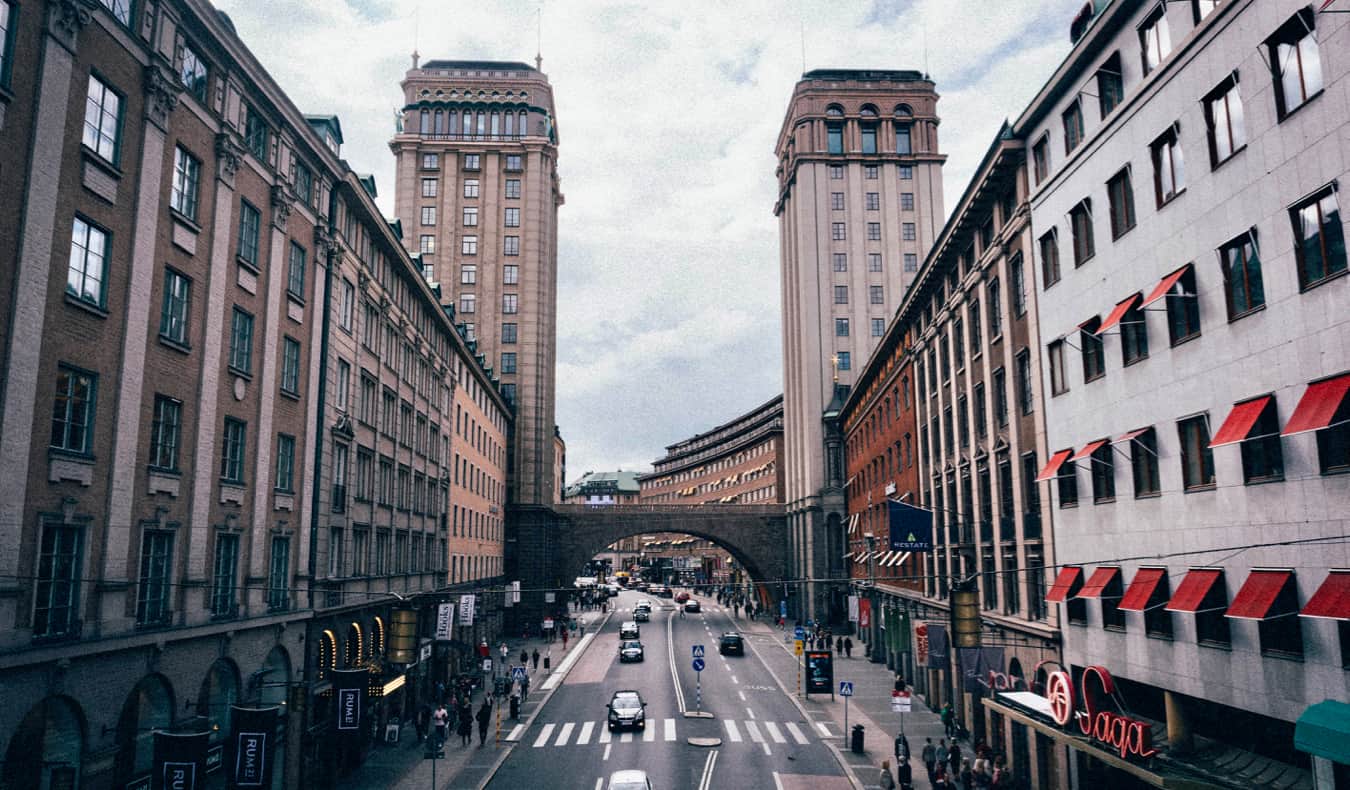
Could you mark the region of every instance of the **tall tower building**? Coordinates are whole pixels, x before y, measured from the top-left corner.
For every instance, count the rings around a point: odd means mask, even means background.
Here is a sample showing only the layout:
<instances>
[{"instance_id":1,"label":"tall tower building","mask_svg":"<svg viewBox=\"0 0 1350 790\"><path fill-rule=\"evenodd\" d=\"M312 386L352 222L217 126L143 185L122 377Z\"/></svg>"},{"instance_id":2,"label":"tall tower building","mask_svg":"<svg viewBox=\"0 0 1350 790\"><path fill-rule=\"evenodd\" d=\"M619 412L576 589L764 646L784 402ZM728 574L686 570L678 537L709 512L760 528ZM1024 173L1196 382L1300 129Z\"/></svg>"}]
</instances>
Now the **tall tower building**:
<instances>
[{"instance_id":1,"label":"tall tower building","mask_svg":"<svg viewBox=\"0 0 1350 790\"><path fill-rule=\"evenodd\" d=\"M830 427L854 377L875 347L941 227L944 215L941 168L946 157L938 153L937 95L933 82L917 71L819 69L805 73L794 89L777 142L779 195L773 211L779 219L783 312L785 491L796 578L845 578L845 505L841 435ZM838 617L843 610L844 585L807 584L794 604L799 617Z\"/></svg>"},{"instance_id":2,"label":"tall tower building","mask_svg":"<svg viewBox=\"0 0 1350 790\"><path fill-rule=\"evenodd\" d=\"M420 258L425 276L439 287L443 304L454 308L457 321L464 323L477 349L500 379L502 392L516 408L513 462L510 471L510 503L547 504L554 502L557 209L564 202L556 167L558 136L551 85L539 69L517 62L433 60L419 66L415 57L401 84L404 96L401 128L390 144L396 159L396 213L402 225L405 245Z\"/></svg>"}]
</instances>

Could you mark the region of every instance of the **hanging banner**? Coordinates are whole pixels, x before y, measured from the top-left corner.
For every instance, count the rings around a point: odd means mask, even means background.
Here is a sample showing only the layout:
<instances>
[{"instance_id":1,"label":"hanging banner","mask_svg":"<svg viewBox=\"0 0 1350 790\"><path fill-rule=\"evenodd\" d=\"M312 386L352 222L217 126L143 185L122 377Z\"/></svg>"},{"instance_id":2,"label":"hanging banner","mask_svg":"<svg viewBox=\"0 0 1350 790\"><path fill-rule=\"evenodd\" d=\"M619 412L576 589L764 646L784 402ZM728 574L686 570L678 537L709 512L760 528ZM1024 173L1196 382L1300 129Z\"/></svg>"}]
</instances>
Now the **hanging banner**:
<instances>
[{"instance_id":1,"label":"hanging banner","mask_svg":"<svg viewBox=\"0 0 1350 790\"><path fill-rule=\"evenodd\" d=\"M848 618L850 622L857 622L859 614L858 609L858 601L859 599L857 595L848 595Z\"/></svg>"},{"instance_id":2,"label":"hanging banner","mask_svg":"<svg viewBox=\"0 0 1350 790\"><path fill-rule=\"evenodd\" d=\"M978 695L985 691L985 679L992 672L998 671L1003 667L1004 656L1003 647L983 647L979 648L957 648L958 662L964 679L963 683L964 691Z\"/></svg>"},{"instance_id":3,"label":"hanging banner","mask_svg":"<svg viewBox=\"0 0 1350 790\"><path fill-rule=\"evenodd\" d=\"M860 598L858 605L858 619L859 629L870 629L872 624L871 600L866 598Z\"/></svg>"},{"instance_id":4,"label":"hanging banner","mask_svg":"<svg viewBox=\"0 0 1350 790\"><path fill-rule=\"evenodd\" d=\"M460 596L459 605L459 617L460 625L464 627L470 627L474 624L475 604L475 594L465 594Z\"/></svg>"},{"instance_id":5,"label":"hanging banner","mask_svg":"<svg viewBox=\"0 0 1350 790\"><path fill-rule=\"evenodd\" d=\"M452 638L452 632L455 608L455 604L451 603L441 603L438 607L436 624L435 639L440 640L448 640Z\"/></svg>"},{"instance_id":6,"label":"hanging banner","mask_svg":"<svg viewBox=\"0 0 1350 790\"><path fill-rule=\"evenodd\" d=\"M332 680L336 701L335 727L339 735L360 733L364 704L370 677L369 671L362 669L338 670L334 669L327 672Z\"/></svg>"},{"instance_id":7,"label":"hanging banner","mask_svg":"<svg viewBox=\"0 0 1350 790\"><path fill-rule=\"evenodd\" d=\"M233 734L229 743L230 753L227 757L229 788L250 788L271 787L273 741L280 707L255 708L231 706L232 723L231 730Z\"/></svg>"},{"instance_id":8,"label":"hanging banner","mask_svg":"<svg viewBox=\"0 0 1350 790\"><path fill-rule=\"evenodd\" d=\"M933 623L927 623L927 634L929 658L927 666L932 669L948 669L950 664L948 639L945 625Z\"/></svg>"},{"instance_id":9,"label":"hanging banner","mask_svg":"<svg viewBox=\"0 0 1350 790\"><path fill-rule=\"evenodd\" d=\"M933 511L888 499L889 549L894 551L932 552L933 521Z\"/></svg>"},{"instance_id":10,"label":"hanging banner","mask_svg":"<svg viewBox=\"0 0 1350 790\"><path fill-rule=\"evenodd\" d=\"M929 664L929 653L928 630L927 624L922 622L917 624L914 630L914 638L916 666L921 667L927 667Z\"/></svg>"},{"instance_id":11,"label":"hanging banner","mask_svg":"<svg viewBox=\"0 0 1350 790\"><path fill-rule=\"evenodd\" d=\"M191 733L173 733L156 730L153 734L153 763L151 775L151 790L197 790L204 786L207 750L209 746L209 732Z\"/></svg>"}]
</instances>

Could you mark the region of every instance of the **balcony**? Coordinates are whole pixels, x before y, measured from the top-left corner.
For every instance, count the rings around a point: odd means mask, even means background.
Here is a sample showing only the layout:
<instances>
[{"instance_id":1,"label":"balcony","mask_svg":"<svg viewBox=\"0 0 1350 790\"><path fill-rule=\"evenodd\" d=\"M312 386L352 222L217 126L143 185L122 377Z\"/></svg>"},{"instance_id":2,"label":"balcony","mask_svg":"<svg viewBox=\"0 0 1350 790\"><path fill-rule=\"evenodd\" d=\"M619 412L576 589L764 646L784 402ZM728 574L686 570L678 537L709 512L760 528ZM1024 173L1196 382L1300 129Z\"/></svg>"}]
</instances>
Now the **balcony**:
<instances>
[{"instance_id":1,"label":"balcony","mask_svg":"<svg viewBox=\"0 0 1350 790\"><path fill-rule=\"evenodd\" d=\"M331 507L331 512L335 514L345 513L347 497L347 487L343 484L333 484Z\"/></svg>"}]
</instances>

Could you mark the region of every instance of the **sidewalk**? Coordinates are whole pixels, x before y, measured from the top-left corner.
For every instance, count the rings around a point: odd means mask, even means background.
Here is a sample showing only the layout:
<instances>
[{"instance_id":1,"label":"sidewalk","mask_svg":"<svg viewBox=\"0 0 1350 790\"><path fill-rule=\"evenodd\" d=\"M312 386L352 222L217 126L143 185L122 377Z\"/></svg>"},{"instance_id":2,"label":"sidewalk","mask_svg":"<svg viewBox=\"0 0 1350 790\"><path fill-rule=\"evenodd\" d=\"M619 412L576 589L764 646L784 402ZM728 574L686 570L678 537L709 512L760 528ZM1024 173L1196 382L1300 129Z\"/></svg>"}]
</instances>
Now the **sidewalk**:
<instances>
[{"instance_id":1,"label":"sidewalk","mask_svg":"<svg viewBox=\"0 0 1350 790\"><path fill-rule=\"evenodd\" d=\"M393 790L442 790L451 787L477 787L508 749L505 737L512 728L527 721L544 704L555 684L545 691L545 683L577 649L586 635L593 634L609 615L596 611L572 613L580 625L584 625L585 636L569 638L566 651L560 638L550 643L544 638L506 640L508 647L508 663L517 663L522 649L531 652L537 648L541 656L539 669L530 671L530 691L520 710L519 722L509 717L509 699L501 699L501 747L496 747L498 711L494 709L486 745L479 748L476 724L470 745L464 748L452 730L443 750L444 757L434 761L424 758L425 744L418 742L415 728L410 723L402 728L398 744L375 743L365 764L343 781L344 786L355 788L389 788ZM473 706L476 712L485 692L480 690L473 695ZM551 670L546 674L542 658L551 655ZM497 646L493 645L495 659Z\"/></svg>"}]
</instances>

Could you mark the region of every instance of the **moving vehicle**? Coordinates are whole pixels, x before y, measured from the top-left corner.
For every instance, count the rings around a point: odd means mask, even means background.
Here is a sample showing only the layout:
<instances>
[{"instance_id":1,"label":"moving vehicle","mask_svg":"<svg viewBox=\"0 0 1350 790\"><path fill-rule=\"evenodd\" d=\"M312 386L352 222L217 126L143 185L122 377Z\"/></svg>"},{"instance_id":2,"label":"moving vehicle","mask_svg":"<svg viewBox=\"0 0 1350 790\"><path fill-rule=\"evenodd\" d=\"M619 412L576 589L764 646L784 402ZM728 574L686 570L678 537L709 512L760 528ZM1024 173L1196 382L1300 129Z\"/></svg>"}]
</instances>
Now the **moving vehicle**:
<instances>
[{"instance_id":1,"label":"moving vehicle","mask_svg":"<svg viewBox=\"0 0 1350 790\"><path fill-rule=\"evenodd\" d=\"M644 661L645 657L644 648L641 642L636 640L627 640L620 643L619 654L620 662L639 661Z\"/></svg>"},{"instance_id":2,"label":"moving vehicle","mask_svg":"<svg viewBox=\"0 0 1350 790\"><path fill-rule=\"evenodd\" d=\"M652 790L652 785L647 775L643 770L619 770L612 773L607 786L608 790Z\"/></svg>"},{"instance_id":3,"label":"moving vehicle","mask_svg":"<svg viewBox=\"0 0 1350 790\"><path fill-rule=\"evenodd\" d=\"M640 630L636 621L628 621L621 624L619 634L621 640L636 640L640 638Z\"/></svg>"},{"instance_id":4,"label":"moving vehicle","mask_svg":"<svg viewBox=\"0 0 1350 790\"><path fill-rule=\"evenodd\" d=\"M634 608L634 622L649 622L650 618L650 609L642 608Z\"/></svg>"},{"instance_id":5,"label":"moving vehicle","mask_svg":"<svg viewBox=\"0 0 1350 790\"><path fill-rule=\"evenodd\" d=\"M734 654L744 656L744 644L742 636L738 633L734 632L724 632L719 639L719 653L723 655Z\"/></svg>"},{"instance_id":6,"label":"moving vehicle","mask_svg":"<svg viewBox=\"0 0 1350 790\"><path fill-rule=\"evenodd\" d=\"M649 599L644 598L639 600L635 606L635 611L638 609L645 609L649 611L653 608L653 602Z\"/></svg>"},{"instance_id":7,"label":"moving vehicle","mask_svg":"<svg viewBox=\"0 0 1350 790\"><path fill-rule=\"evenodd\" d=\"M607 706L608 710L607 725L611 731L624 727L631 727L639 729L645 729L645 703L637 690L620 690L615 692Z\"/></svg>"},{"instance_id":8,"label":"moving vehicle","mask_svg":"<svg viewBox=\"0 0 1350 790\"><path fill-rule=\"evenodd\" d=\"M625 571L619 571L614 575L614 580L619 586L626 587L629 585L630 579L630 574Z\"/></svg>"},{"instance_id":9,"label":"moving vehicle","mask_svg":"<svg viewBox=\"0 0 1350 790\"><path fill-rule=\"evenodd\" d=\"M701 611L701 605L699 601L691 598L684 602L684 611L690 613L697 613Z\"/></svg>"}]
</instances>

